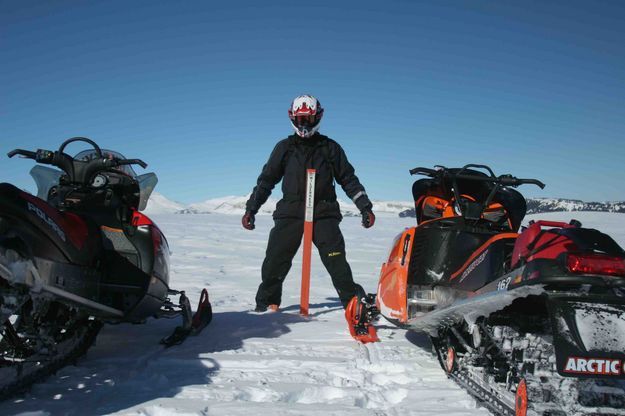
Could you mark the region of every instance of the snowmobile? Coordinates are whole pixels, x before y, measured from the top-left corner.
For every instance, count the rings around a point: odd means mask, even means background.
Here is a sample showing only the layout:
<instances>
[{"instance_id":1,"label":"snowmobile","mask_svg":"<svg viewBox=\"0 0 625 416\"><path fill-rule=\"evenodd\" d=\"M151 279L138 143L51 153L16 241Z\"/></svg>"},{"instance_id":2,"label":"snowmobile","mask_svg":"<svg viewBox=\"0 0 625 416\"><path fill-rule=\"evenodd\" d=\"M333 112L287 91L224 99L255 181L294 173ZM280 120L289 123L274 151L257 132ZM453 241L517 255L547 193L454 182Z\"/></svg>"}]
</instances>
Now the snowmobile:
<instances>
[{"instance_id":1,"label":"snowmobile","mask_svg":"<svg viewBox=\"0 0 625 416\"><path fill-rule=\"evenodd\" d=\"M75 360L87 351L104 323L143 323L150 317L171 318L182 315L183 324L161 342L168 346L182 342L187 335L198 332L210 322L212 314L207 291L203 290L197 312L192 316L190 302L184 293L169 288L169 248L166 238L156 224L140 211L146 207L148 199L157 182L156 174L149 173L138 176L130 165L148 166L140 159L127 159L117 152L102 149L90 139L77 137L65 141L57 151L42 150L32 151L17 149L8 153L9 158L18 155L39 162L30 172L38 187L37 197L6 183L0 185L0 400L11 396ZM64 152L67 145L75 142L87 143L91 148L73 157ZM169 296L179 296L178 302L171 301Z\"/></svg>"},{"instance_id":2,"label":"snowmobile","mask_svg":"<svg viewBox=\"0 0 625 416\"><path fill-rule=\"evenodd\" d=\"M363 299L360 315L363 325L369 324L378 312L397 326L429 334L435 352L444 371L494 413L502 415L625 415L625 251L609 236L597 230L584 228L580 222L532 221L518 233L526 211L526 200L514 187L524 184L533 184L543 188L544 184L534 179L519 179L508 175L496 176L488 166L470 164L460 168L415 168L410 172L428 177L414 181L413 193L417 226L406 229L395 238L387 261L382 265L377 294L373 299Z\"/></svg>"}]
</instances>

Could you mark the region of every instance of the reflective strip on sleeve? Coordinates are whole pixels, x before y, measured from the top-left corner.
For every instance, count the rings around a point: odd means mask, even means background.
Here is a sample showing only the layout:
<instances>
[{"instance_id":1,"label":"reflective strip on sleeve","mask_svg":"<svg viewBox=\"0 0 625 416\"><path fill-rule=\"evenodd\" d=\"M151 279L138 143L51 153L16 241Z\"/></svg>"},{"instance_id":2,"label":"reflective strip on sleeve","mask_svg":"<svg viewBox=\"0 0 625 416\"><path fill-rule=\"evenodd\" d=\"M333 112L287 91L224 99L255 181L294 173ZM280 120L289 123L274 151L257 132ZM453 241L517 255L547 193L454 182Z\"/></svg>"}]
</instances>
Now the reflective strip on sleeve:
<instances>
[{"instance_id":1,"label":"reflective strip on sleeve","mask_svg":"<svg viewBox=\"0 0 625 416\"><path fill-rule=\"evenodd\" d=\"M352 197L352 201L355 203L361 196L365 196L367 195L365 191L361 191L357 193L357 194Z\"/></svg>"}]
</instances>

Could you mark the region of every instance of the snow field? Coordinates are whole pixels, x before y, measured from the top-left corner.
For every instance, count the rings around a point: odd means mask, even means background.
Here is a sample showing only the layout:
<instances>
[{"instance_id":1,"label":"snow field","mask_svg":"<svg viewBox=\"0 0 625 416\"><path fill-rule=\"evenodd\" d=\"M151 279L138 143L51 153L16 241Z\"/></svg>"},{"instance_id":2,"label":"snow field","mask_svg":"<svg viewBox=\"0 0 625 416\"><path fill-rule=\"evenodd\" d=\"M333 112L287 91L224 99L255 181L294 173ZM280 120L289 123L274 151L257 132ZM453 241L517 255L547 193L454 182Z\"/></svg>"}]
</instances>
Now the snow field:
<instances>
[{"instance_id":1,"label":"snow field","mask_svg":"<svg viewBox=\"0 0 625 416\"><path fill-rule=\"evenodd\" d=\"M323 416L372 415L488 415L487 411L477 407L473 399L445 376L434 356L427 337L396 328L381 318L377 326L381 343L360 345L349 336L342 309L330 280L317 255L313 255L309 317L299 316L301 254L297 255L285 284L281 313L256 314L252 311L268 234L273 223L269 216L258 216L256 230L249 232L241 228L239 216L218 214L192 215L161 214L153 217L168 237L171 250L171 286L186 291L195 308L202 287L208 287L214 313L213 322L199 335L178 346L164 350L157 342L179 324L179 320L151 320L145 325L106 325L93 348L74 366L66 367L21 397L0 404L0 414L45 415L218 415L247 416L257 414ZM372 229L364 231L358 218L346 218L342 224L347 246L347 254L356 280L370 292L375 292L380 266L387 256L394 236L404 228L414 224L414 219L380 217ZM589 227L606 231L625 246L625 215L604 213L555 213L533 216L552 220L576 218Z\"/></svg>"}]
</instances>

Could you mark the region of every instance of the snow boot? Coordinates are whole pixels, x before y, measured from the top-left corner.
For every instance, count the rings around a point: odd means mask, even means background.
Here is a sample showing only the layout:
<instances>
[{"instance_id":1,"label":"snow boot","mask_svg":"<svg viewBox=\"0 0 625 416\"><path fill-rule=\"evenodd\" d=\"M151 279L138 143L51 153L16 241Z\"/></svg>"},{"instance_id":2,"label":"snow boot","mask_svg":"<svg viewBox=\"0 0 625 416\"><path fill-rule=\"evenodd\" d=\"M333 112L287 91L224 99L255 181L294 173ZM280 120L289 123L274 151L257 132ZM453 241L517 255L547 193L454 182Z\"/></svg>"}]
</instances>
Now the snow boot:
<instances>
[{"instance_id":1,"label":"snow boot","mask_svg":"<svg viewBox=\"0 0 625 416\"><path fill-rule=\"evenodd\" d=\"M273 312L278 312L279 310L279 305L273 304L267 305L263 305L257 304L255 310L254 308L254 312L258 313Z\"/></svg>"}]
</instances>

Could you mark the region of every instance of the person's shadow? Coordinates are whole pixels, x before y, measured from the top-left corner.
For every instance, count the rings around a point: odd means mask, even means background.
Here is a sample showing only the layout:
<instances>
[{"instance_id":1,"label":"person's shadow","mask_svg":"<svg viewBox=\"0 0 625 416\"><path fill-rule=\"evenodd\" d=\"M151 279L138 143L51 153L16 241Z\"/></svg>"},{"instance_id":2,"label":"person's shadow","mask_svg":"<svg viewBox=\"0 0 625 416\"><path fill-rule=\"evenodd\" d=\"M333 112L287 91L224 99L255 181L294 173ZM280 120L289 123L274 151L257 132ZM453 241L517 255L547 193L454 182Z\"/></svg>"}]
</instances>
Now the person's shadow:
<instances>
[{"instance_id":1,"label":"person's shadow","mask_svg":"<svg viewBox=\"0 0 625 416\"><path fill-rule=\"evenodd\" d=\"M254 338L277 338L291 331L289 326L342 308L340 302L328 298L328 302L310 305L311 313L309 317L299 316L299 304L283 308L282 312L259 314L248 311L220 312L215 309L212 322L197 336L190 336L183 344L167 348L159 344L161 338L171 333L180 322L176 320L150 320L144 325L105 325L96 340L96 344L72 366L66 366L55 374L32 386L29 391L0 403L0 415L9 415L27 412L43 412L55 415L95 415L112 413L130 408L154 400L176 396L186 386L203 386L210 390L211 379L220 371L219 362L210 354L241 348L246 340Z\"/></svg>"},{"instance_id":2,"label":"person's shadow","mask_svg":"<svg viewBox=\"0 0 625 416\"><path fill-rule=\"evenodd\" d=\"M203 352L217 352L241 348L245 340L253 338L277 338L291 331L289 326L296 323L304 322L316 317L342 308L338 299L328 298L328 302L311 304L309 317L299 315L299 305L293 305L282 308L276 313L268 312L260 314L249 311L214 313L213 320L207 329L211 329L207 333L203 333L197 338L202 339Z\"/></svg>"}]
</instances>

